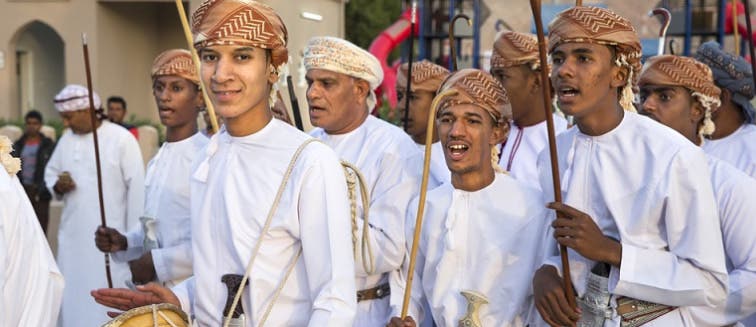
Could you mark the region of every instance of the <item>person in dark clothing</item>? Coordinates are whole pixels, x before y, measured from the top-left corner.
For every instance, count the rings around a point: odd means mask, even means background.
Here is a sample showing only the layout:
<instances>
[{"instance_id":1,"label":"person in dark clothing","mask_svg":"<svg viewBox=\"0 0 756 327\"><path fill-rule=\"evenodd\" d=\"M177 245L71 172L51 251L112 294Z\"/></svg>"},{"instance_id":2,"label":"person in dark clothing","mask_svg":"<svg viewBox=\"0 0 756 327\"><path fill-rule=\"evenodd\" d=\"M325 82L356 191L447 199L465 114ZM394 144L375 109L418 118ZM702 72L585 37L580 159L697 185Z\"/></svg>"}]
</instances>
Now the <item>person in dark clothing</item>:
<instances>
[{"instance_id":1,"label":"person in dark clothing","mask_svg":"<svg viewBox=\"0 0 756 327\"><path fill-rule=\"evenodd\" d=\"M139 138L137 126L132 125L126 122L125 119L127 111L127 105L125 99L119 96L112 96L107 99L107 113L108 119L112 122L121 126L125 128L131 132L138 141Z\"/></svg>"},{"instance_id":2,"label":"person in dark clothing","mask_svg":"<svg viewBox=\"0 0 756 327\"><path fill-rule=\"evenodd\" d=\"M34 110L27 113L25 117L25 132L19 140L15 142L13 146L14 150L13 155L20 158L22 163L22 168L17 175L23 186L32 204L41 226L46 235L49 218L49 208L51 195L45 186L44 175L46 165L54 149L55 145L54 141L40 133L43 121L42 115L37 111Z\"/></svg>"}]
</instances>

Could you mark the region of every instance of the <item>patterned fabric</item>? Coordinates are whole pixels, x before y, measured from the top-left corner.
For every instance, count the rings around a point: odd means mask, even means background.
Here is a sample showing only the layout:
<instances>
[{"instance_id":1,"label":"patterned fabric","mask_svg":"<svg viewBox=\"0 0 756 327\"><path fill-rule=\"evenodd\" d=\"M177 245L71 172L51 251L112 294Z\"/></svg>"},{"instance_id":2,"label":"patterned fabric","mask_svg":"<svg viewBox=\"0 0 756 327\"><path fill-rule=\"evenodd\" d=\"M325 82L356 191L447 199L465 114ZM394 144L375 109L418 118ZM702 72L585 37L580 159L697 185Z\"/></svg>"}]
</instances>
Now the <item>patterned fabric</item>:
<instances>
[{"instance_id":1,"label":"patterned fabric","mask_svg":"<svg viewBox=\"0 0 756 327\"><path fill-rule=\"evenodd\" d=\"M458 92L456 95L448 96L440 102L437 115L448 107L463 104L472 104L482 108L487 111L496 122L503 122L511 119L511 107L506 90L498 81L490 75L480 70L474 69L463 69L451 74L446 80L440 88L438 92L440 93L450 89L454 89Z\"/></svg>"},{"instance_id":2,"label":"patterned fabric","mask_svg":"<svg viewBox=\"0 0 756 327\"><path fill-rule=\"evenodd\" d=\"M426 91L434 93L436 92L443 82L449 75L449 70L443 67L426 60L421 60L423 61L412 63L412 91ZM409 68L409 63L404 63L399 68L397 74L396 85L397 89L407 90L407 76Z\"/></svg>"},{"instance_id":3,"label":"patterned fabric","mask_svg":"<svg viewBox=\"0 0 756 327\"><path fill-rule=\"evenodd\" d=\"M527 64L532 64L531 69L538 69L540 65L539 52L536 35L506 31L499 34L496 39L491 59L491 69L498 68L507 68Z\"/></svg>"},{"instance_id":4,"label":"patterned fabric","mask_svg":"<svg viewBox=\"0 0 756 327\"><path fill-rule=\"evenodd\" d=\"M690 90L712 98L719 98L720 90L714 83L712 72L708 66L692 58L672 55L663 55L650 58L644 65L639 81L639 85L651 84L662 85L677 85L682 86Z\"/></svg>"},{"instance_id":5,"label":"patterned fabric","mask_svg":"<svg viewBox=\"0 0 756 327\"><path fill-rule=\"evenodd\" d=\"M632 106L633 94L633 89L636 85L641 68L641 47L639 38L634 28L629 20L607 9L587 6L581 6L568 9L560 13L549 25L549 37L548 46L550 54L558 46L564 43L595 43L614 47L616 51L616 59L615 64L621 67L626 67L630 70L627 79L627 83L623 89L621 95L620 103L625 110L636 111Z\"/></svg>"},{"instance_id":6,"label":"patterned fabric","mask_svg":"<svg viewBox=\"0 0 756 327\"><path fill-rule=\"evenodd\" d=\"M374 91L381 83L383 79L383 70L377 58L368 52L346 40L334 37L314 37L309 40L304 52L304 57L303 59L306 70L317 69L321 69L335 72L361 79L367 81L371 88L367 103L367 110L372 110L376 103L376 97Z\"/></svg>"},{"instance_id":7,"label":"patterned fabric","mask_svg":"<svg viewBox=\"0 0 756 327\"><path fill-rule=\"evenodd\" d=\"M54 101L55 107L59 112L63 112L83 110L90 108L89 100L88 97L89 93L86 87L75 84L68 85L55 96ZM93 98L95 109L99 109L101 106L101 102L100 98L96 92L93 92Z\"/></svg>"},{"instance_id":8,"label":"patterned fabric","mask_svg":"<svg viewBox=\"0 0 756 327\"><path fill-rule=\"evenodd\" d=\"M286 27L278 14L270 7L257 1L247 0L204 0L192 16L192 32L194 36L194 45L198 50L207 47L217 45L245 45L272 50L272 63L276 68L288 60L288 51L286 47L288 36Z\"/></svg>"},{"instance_id":9,"label":"patterned fabric","mask_svg":"<svg viewBox=\"0 0 756 327\"><path fill-rule=\"evenodd\" d=\"M199 86L199 77L190 52L183 49L172 49L163 52L157 56L153 62L151 72L151 76L153 80L160 76L173 75L186 79Z\"/></svg>"},{"instance_id":10,"label":"patterned fabric","mask_svg":"<svg viewBox=\"0 0 756 327\"><path fill-rule=\"evenodd\" d=\"M755 110L750 101L754 96L754 85L752 71L750 64L743 58L726 52L722 50L717 42L710 41L700 45L694 57L711 68L714 78L715 83L721 88L726 89L732 94L732 101L736 103L744 113L746 117L747 123L754 123L754 118Z\"/></svg>"}]
</instances>

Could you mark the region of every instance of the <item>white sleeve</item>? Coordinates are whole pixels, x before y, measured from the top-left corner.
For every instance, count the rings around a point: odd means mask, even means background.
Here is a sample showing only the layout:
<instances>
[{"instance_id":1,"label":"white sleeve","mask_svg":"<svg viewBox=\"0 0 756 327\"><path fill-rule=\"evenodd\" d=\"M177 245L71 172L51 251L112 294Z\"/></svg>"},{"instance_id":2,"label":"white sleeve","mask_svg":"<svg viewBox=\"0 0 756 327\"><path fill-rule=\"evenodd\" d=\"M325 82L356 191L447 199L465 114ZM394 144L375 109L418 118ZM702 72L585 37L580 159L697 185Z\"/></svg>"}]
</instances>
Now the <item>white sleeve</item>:
<instances>
[{"instance_id":1,"label":"white sleeve","mask_svg":"<svg viewBox=\"0 0 756 327\"><path fill-rule=\"evenodd\" d=\"M125 231L140 227L139 218L142 214L144 209L144 165L142 157L137 141L130 135L124 137L121 142L121 169L127 191L127 207Z\"/></svg>"},{"instance_id":2,"label":"white sleeve","mask_svg":"<svg viewBox=\"0 0 756 327\"><path fill-rule=\"evenodd\" d=\"M141 226L133 226L131 231L130 231L124 235L127 239L127 249L123 251L118 251L110 254L114 261L119 262L126 262L138 259L143 253L143 246L144 234Z\"/></svg>"},{"instance_id":3,"label":"white sleeve","mask_svg":"<svg viewBox=\"0 0 756 327\"><path fill-rule=\"evenodd\" d=\"M195 277L191 277L171 288L171 291L176 295L179 300L182 309L189 317L193 317L193 310L195 303L196 292L195 287Z\"/></svg>"},{"instance_id":4,"label":"white sleeve","mask_svg":"<svg viewBox=\"0 0 756 327\"><path fill-rule=\"evenodd\" d=\"M167 281L181 279L191 276L193 272L192 259L192 252L191 243L187 241L171 247L155 249L151 250L153 264L157 277L159 281Z\"/></svg>"},{"instance_id":5,"label":"white sleeve","mask_svg":"<svg viewBox=\"0 0 756 327\"><path fill-rule=\"evenodd\" d=\"M414 196L408 207L405 221L406 241L406 256L401 270L391 274L389 280L391 288L390 302L391 306L391 317L400 317L403 305L409 269L409 265L412 242L414 238L417 208L419 200L419 196ZM430 312L426 313L423 309L427 308L426 301L422 285L422 274L425 263L425 257L421 248L418 248L413 275L413 281L410 299L408 306L407 315L410 316L417 322L418 326L424 326L423 322L426 315L430 316ZM427 203L426 204L426 213L428 212Z\"/></svg>"},{"instance_id":6,"label":"white sleeve","mask_svg":"<svg viewBox=\"0 0 756 327\"><path fill-rule=\"evenodd\" d=\"M44 177L46 186L51 194L58 200L60 200L63 198L52 189L56 183L58 179L59 174L62 173L62 157L65 155L61 153L65 151L60 145L61 142L65 143L64 134L59 141L59 143L54 150L45 168Z\"/></svg>"}]
</instances>

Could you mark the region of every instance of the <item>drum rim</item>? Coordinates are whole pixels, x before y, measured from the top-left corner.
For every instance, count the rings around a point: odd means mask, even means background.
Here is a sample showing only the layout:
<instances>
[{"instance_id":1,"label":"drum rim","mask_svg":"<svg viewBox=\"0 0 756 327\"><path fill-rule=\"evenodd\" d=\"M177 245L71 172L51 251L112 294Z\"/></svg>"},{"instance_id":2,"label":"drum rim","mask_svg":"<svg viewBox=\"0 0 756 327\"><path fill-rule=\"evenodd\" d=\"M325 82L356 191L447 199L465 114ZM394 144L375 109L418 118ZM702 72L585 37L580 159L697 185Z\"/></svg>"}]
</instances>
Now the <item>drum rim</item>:
<instances>
[{"instance_id":1,"label":"drum rim","mask_svg":"<svg viewBox=\"0 0 756 327\"><path fill-rule=\"evenodd\" d=\"M154 305L158 311L167 310L175 312L182 319L184 323L188 324L188 317L186 313L179 307L173 304L169 303L160 303L158 304L148 305L134 308L129 310L122 313L106 324L102 327L119 327L129 319L138 315L144 314L152 312Z\"/></svg>"}]
</instances>

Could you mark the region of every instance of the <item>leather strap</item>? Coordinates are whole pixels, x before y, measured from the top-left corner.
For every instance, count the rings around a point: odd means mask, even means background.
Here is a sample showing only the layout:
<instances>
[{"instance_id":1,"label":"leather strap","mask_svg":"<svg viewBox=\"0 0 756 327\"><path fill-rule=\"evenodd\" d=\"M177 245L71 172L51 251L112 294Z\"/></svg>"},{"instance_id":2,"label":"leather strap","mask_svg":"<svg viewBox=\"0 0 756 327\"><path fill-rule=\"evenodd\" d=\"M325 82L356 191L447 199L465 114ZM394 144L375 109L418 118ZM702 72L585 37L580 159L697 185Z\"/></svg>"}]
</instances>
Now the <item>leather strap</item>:
<instances>
[{"instance_id":1,"label":"leather strap","mask_svg":"<svg viewBox=\"0 0 756 327\"><path fill-rule=\"evenodd\" d=\"M377 299L381 299L390 295L390 287L388 283L384 283L372 288L357 291L357 302Z\"/></svg>"},{"instance_id":2,"label":"leather strap","mask_svg":"<svg viewBox=\"0 0 756 327\"><path fill-rule=\"evenodd\" d=\"M616 298L617 306L616 312L622 317L621 326L624 327L634 327L643 325L659 317L676 309L678 307L669 306L631 298L627 297L620 297Z\"/></svg>"}]
</instances>

